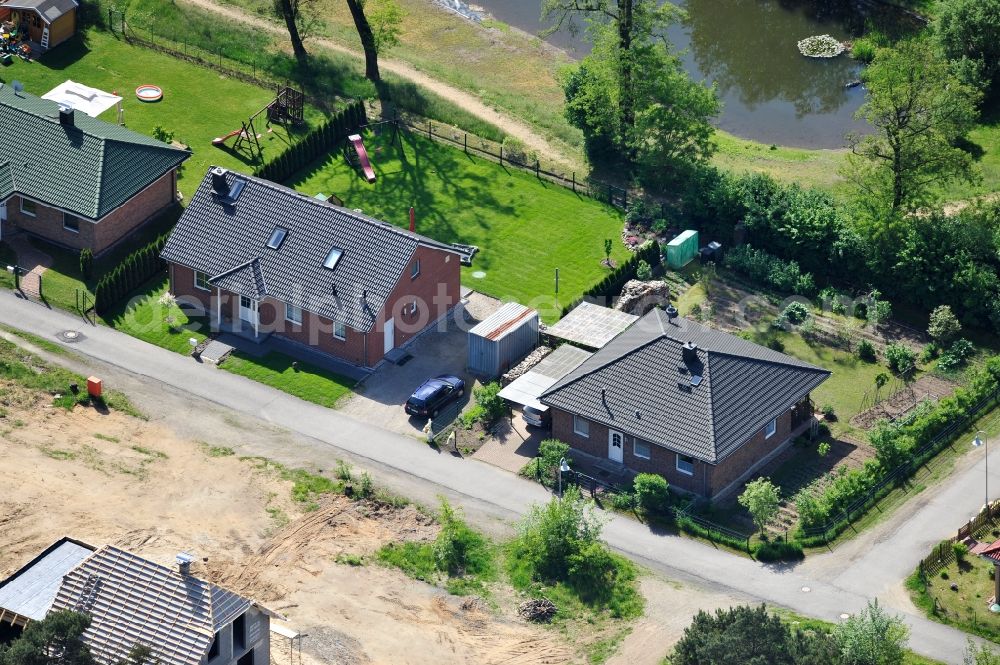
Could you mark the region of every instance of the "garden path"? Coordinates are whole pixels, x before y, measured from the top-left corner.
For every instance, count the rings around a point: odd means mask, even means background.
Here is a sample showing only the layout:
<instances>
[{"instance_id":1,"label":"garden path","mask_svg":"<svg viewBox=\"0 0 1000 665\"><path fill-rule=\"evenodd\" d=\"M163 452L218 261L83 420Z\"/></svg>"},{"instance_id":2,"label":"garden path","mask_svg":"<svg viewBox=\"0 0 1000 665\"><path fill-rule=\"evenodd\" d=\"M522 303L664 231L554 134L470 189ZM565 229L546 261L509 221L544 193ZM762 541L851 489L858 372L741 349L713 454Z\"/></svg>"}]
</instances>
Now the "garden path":
<instances>
[{"instance_id":1,"label":"garden path","mask_svg":"<svg viewBox=\"0 0 1000 665\"><path fill-rule=\"evenodd\" d=\"M25 295L32 298L41 298L42 275L53 263L52 257L34 247L34 246L23 233L7 238L8 244L16 254L18 266L29 271L21 277L20 286Z\"/></svg>"}]
</instances>

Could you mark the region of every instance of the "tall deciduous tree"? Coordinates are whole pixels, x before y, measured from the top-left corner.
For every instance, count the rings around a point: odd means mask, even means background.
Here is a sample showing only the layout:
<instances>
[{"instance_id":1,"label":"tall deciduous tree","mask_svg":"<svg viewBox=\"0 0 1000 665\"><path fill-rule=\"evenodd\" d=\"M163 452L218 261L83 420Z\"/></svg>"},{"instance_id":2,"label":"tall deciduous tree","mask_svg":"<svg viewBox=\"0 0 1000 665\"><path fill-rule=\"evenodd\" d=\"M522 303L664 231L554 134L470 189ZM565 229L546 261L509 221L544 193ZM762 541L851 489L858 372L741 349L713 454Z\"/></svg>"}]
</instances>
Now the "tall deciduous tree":
<instances>
[{"instance_id":1,"label":"tall deciduous tree","mask_svg":"<svg viewBox=\"0 0 1000 665\"><path fill-rule=\"evenodd\" d=\"M373 9L371 21L366 13L367 0L346 0L362 45L365 57L365 77L377 84L381 79L378 61L380 49L387 48L398 43L399 27L403 17L402 11L393 0L383 0L381 5Z\"/></svg>"},{"instance_id":2,"label":"tall deciduous tree","mask_svg":"<svg viewBox=\"0 0 1000 665\"><path fill-rule=\"evenodd\" d=\"M974 125L981 93L957 78L946 61L940 58L926 41L903 41L893 48L879 49L873 63L865 72L864 79L868 92L866 101L856 115L873 126L874 132L864 136L850 135L852 150L845 173L857 186L859 203L872 221L887 223L928 202L935 186L957 179L975 179L971 155L956 145Z\"/></svg>"},{"instance_id":3,"label":"tall deciduous tree","mask_svg":"<svg viewBox=\"0 0 1000 665\"><path fill-rule=\"evenodd\" d=\"M932 25L934 35L946 57L962 65L971 64L982 81L995 95L997 85L1000 81L1000 0L944 0L936 5L936 18Z\"/></svg>"},{"instance_id":4,"label":"tall deciduous tree","mask_svg":"<svg viewBox=\"0 0 1000 665\"><path fill-rule=\"evenodd\" d=\"M274 0L274 7L276 12L285 22L289 35L295 57L300 63L304 63L308 56L307 52L304 46L302 33L305 32L305 24L306 18L303 8L311 0Z\"/></svg>"},{"instance_id":5,"label":"tall deciduous tree","mask_svg":"<svg viewBox=\"0 0 1000 665\"><path fill-rule=\"evenodd\" d=\"M573 124L583 130L590 156L614 156L641 165L645 173L670 176L682 165L707 158L713 150L711 120L720 108L713 89L692 81L683 70L680 60L660 36L667 25L679 15L677 9L668 4L658 7L650 0L635 0L627 3L595 2L589 31L594 44L592 52L579 65L564 76L563 85L567 103L567 115ZM558 10L563 18L586 10L572 7L586 4L552 0L544 6L547 17Z\"/></svg>"},{"instance_id":6,"label":"tall deciduous tree","mask_svg":"<svg viewBox=\"0 0 1000 665\"><path fill-rule=\"evenodd\" d=\"M777 515L780 507L780 490L768 478L759 478L748 483L744 491L738 498L739 504L748 510L757 526L762 532L770 521Z\"/></svg>"}]
</instances>

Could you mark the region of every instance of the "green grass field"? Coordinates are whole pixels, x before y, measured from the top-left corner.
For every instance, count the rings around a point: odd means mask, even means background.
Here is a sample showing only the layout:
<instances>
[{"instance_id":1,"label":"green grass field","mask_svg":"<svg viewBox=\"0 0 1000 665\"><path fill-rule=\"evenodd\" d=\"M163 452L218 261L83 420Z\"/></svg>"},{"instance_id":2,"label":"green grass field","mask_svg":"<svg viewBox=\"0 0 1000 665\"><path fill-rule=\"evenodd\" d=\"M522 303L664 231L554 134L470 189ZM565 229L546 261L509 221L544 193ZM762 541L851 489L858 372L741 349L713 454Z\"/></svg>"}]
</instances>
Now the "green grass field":
<instances>
[{"instance_id":1,"label":"green grass field","mask_svg":"<svg viewBox=\"0 0 1000 665\"><path fill-rule=\"evenodd\" d=\"M338 195L349 208L359 208L371 216L406 227L410 205L416 208L417 231L440 241L479 245L472 267L463 268L462 284L493 296L540 307L543 318L550 323L558 318L559 310L554 304L566 305L603 277L607 270L602 264L604 238L614 239L612 258L621 262L629 254L619 240L622 224L621 213L608 206L513 168L507 168L412 134L400 133L404 149L391 142L391 131L379 136L366 136L366 145L379 180L370 186L337 150L293 179L290 185L310 196L320 193ZM555 291L555 269L559 269L559 292Z\"/></svg>"},{"instance_id":2,"label":"green grass field","mask_svg":"<svg viewBox=\"0 0 1000 665\"><path fill-rule=\"evenodd\" d=\"M301 399L330 408L334 408L339 400L350 393L355 383L350 379L302 362L293 368L293 359L282 354L272 352L262 358L254 358L237 351L232 354L221 364L219 368L281 390Z\"/></svg>"},{"instance_id":3,"label":"green grass field","mask_svg":"<svg viewBox=\"0 0 1000 665\"><path fill-rule=\"evenodd\" d=\"M27 92L40 96L68 79L123 96L125 126L150 136L157 125L174 134L174 139L188 145L194 153L183 166L179 180L179 190L189 198L211 164L246 172L250 170L247 157L227 149L216 148L211 143L213 138L241 127L241 122L268 104L275 92L225 77L212 70L154 51L130 45L102 31L89 30L54 49L36 62L27 63L15 58L12 65L0 71L0 78L8 83L16 79L24 83ZM257 128L262 135L260 140L266 161L275 158L307 130L306 124L290 133L278 124L268 133L262 121ZM159 103L144 103L137 100L133 91L140 84L155 84L164 89L164 97ZM321 112L307 105L307 125L320 120ZM99 117L114 124L117 120L117 110L111 109Z\"/></svg>"}]
</instances>

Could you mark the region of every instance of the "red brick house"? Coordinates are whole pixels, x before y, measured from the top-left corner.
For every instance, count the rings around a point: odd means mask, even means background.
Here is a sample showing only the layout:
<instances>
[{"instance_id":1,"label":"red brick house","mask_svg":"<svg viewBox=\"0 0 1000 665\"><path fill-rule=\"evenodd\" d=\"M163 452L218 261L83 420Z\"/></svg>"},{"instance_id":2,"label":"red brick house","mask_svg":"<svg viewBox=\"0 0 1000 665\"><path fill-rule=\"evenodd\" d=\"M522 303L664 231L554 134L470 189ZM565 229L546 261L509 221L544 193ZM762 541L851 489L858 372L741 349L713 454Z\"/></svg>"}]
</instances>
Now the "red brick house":
<instances>
[{"instance_id":1,"label":"red brick house","mask_svg":"<svg viewBox=\"0 0 1000 665\"><path fill-rule=\"evenodd\" d=\"M446 315L460 302L460 254L456 248L267 181L214 168L207 174L177 224L162 253L169 266L171 292L182 301L204 309L216 327L238 329L259 341L274 334L362 367L371 367Z\"/></svg>"},{"instance_id":2,"label":"red brick house","mask_svg":"<svg viewBox=\"0 0 1000 665\"><path fill-rule=\"evenodd\" d=\"M125 128L98 120L54 101L38 98L0 83L0 148L7 162L0 161L0 239L19 230L61 246L77 250L89 248L96 256L107 251L174 203L177 198L177 169L191 154Z\"/></svg>"},{"instance_id":3,"label":"red brick house","mask_svg":"<svg viewBox=\"0 0 1000 665\"><path fill-rule=\"evenodd\" d=\"M829 377L830 372L745 340L668 314L657 307L547 390L539 400L551 408L553 436L588 456L609 461L632 473L659 473L675 488L708 498L717 497L733 490L791 443L795 434L813 420L810 392Z\"/></svg>"}]
</instances>

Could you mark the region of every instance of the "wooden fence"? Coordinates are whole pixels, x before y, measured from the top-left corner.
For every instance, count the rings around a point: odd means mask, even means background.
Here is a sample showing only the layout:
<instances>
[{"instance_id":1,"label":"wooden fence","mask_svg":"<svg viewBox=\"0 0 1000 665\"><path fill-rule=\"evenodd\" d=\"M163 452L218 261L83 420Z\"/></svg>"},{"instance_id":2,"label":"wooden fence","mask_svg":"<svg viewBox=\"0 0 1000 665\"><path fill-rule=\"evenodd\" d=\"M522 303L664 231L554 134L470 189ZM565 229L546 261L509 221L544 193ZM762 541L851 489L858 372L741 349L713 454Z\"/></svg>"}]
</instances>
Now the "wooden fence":
<instances>
[{"instance_id":1,"label":"wooden fence","mask_svg":"<svg viewBox=\"0 0 1000 665\"><path fill-rule=\"evenodd\" d=\"M953 562L956 557L954 546L956 542L962 542L970 538L974 538L985 529L995 526L997 517L1000 513L1000 500L997 500L958 529L954 536L936 545L930 554L919 563L919 570L923 576L932 576Z\"/></svg>"}]
</instances>

